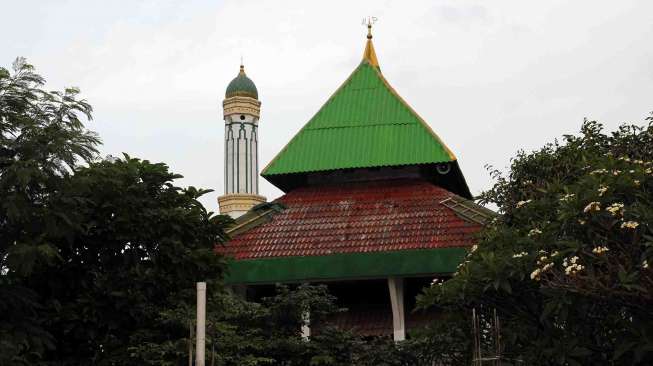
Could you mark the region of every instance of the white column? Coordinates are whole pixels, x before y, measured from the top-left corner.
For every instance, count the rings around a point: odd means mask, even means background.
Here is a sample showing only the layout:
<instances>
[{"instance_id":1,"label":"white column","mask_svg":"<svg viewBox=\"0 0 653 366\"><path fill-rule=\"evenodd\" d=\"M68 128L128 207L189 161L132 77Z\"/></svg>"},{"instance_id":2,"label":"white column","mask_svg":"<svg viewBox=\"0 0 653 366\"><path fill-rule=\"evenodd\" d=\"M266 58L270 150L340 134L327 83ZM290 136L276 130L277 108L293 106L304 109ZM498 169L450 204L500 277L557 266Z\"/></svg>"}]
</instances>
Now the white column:
<instances>
[{"instance_id":1,"label":"white column","mask_svg":"<svg viewBox=\"0 0 653 366\"><path fill-rule=\"evenodd\" d=\"M311 332L310 325L310 312L311 311L307 310L303 312L302 317L303 323L301 329L301 335L304 340L308 340L310 337Z\"/></svg>"},{"instance_id":2,"label":"white column","mask_svg":"<svg viewBox=\"0 0 653 366\"><path fill-rule=\"evenodd\" d=\"M205 366L205 331L206 309L206 282L197 282L197 318L196 341L196 366Z\"/></svg>"},{"instance_id":3,"label":"white column","mask_svg":"<svg viewBox=\"0 0 653 366\"><path fill-rule=\"evenodd\" d=\"M405 330L404 303L404 282L403 278L389 277L388 280L388 285L392 309L393 321L393 337L395 341L402 341L406 339Z\"/></svg>"}]
</instances>

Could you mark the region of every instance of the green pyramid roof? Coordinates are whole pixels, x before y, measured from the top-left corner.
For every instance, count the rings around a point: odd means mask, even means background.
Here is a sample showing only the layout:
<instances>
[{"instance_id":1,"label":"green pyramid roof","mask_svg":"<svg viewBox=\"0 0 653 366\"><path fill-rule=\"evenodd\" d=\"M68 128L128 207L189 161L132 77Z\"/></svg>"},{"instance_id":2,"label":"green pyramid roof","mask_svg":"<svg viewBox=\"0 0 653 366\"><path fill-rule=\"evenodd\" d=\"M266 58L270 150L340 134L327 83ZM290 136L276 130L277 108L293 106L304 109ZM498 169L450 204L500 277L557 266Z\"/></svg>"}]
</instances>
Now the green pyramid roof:
<instances>
[{"instance_id":1,"label":"green pyramid roof","mask_svg":"<svg viewBox=\"0 0 653 366\"><path fill-rule=\"evenodd\" d=\"M368 40L363 60L346 81L270 163L263 171L261 175L274 183L274 177L278 175L357 168L410 165L455 162L455 156L417 113L396 93L383 76L378 65L371 39Z\"/></svg>"}]
</instances>

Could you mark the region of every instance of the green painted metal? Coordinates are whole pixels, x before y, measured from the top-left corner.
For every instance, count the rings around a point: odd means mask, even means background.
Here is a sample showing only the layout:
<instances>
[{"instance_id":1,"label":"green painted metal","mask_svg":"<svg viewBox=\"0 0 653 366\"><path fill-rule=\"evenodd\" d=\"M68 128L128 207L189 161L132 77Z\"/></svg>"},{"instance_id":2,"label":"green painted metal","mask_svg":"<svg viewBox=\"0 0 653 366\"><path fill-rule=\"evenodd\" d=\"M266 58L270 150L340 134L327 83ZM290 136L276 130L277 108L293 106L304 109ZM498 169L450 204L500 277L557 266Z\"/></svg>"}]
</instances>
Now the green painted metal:
<instances>
[{"instance_id":1,"label":"green painted metal","mask_svg":"<svg viewBox=\"0 0 653 366\"><path fill-rule=\"evenodd\" d=\"M229 84L226 90L225 97L228 98L236 96L245 96L254 98L258 100L258 92L256 87L253 81L247 77L242 68L241 70L236 78L233 79Z\"/></svg>"},{"instance_id":2,"label":"green painted metal","mask_svg":"<svg viewBox=\"0 0 653 366\"><path fill-rule=\"evenodd\" d=\"M392 88L384 78L378 68L362 62L345 82L317 113L271 162L262 172L262 176L354 168L436 163L455 161L455 157L428 126Z\"/></svg>"},{"instance_id":3,"label":"green painted metal","mask_svg":"<svg viewBox=\"0 0 653 366\"><path fill-rule=\"evenodd\" d=\"M409 276L443 274L449 274L455 272L457 265L463 261L467 251L465 247L422 250L410 250L386 252L355 253L300 257L284 257L248 260L231 260L228 264L228 271L225 278L226 284L253 284L340 280L374 278L384 278L390 276Z\"/></svg>"}]
</instances>

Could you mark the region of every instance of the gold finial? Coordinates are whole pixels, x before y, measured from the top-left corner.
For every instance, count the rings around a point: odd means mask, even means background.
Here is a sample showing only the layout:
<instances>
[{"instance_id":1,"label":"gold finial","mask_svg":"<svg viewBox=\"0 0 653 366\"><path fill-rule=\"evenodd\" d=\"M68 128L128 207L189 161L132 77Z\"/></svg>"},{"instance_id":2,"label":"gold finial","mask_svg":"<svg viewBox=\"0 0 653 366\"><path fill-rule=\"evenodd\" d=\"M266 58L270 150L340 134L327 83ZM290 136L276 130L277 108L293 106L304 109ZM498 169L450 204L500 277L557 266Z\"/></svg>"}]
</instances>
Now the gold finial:
<instances>
[{"instance_id":1,"label":"gold finial","mask_svg":"<svg viewBox=\"0 0 653 366\"><path fill-rule=\"evenodd\" d=\"M378 61L372 42L372 32L371 34L372 25L379 19L375 17L367 17L367 19L363 18L362 24L367 26L368 31L367 36L367 41L363 57L363 61L368 63L373 66L379 67Z\"/></svg>"},{"instance_id":2,"label":"gold finial","mask_svg":"<svg viewBox=\"0 0 653 366\"><path fill-rule=\"evenodd\" d=\"M243 57L241 53L240 60L240 73L243 74L245 73L244 68L244 66Z\"/></svg>"},{"instance_id":3,"label":"gold finial","mask_svg":"<svg viewBox=\"0 0 653 366\"><path fill-rule=\"evenodd\" d=\"M372 39L372 34L371 32L372 26L378 19L377 17L369 16L366 18L368 19L364 18L363 17L362 24L367 26L368 30L367 39Z\"/></svg>"}]
</instances>

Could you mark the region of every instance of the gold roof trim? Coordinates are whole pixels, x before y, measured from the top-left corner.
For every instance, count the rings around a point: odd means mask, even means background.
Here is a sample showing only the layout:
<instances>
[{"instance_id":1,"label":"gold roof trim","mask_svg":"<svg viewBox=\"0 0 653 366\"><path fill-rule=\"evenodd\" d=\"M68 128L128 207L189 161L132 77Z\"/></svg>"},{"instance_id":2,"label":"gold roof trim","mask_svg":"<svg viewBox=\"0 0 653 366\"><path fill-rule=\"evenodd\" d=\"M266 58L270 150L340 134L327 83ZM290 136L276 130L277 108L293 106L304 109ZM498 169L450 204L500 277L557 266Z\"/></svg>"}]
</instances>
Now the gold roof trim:
<instances>
[{"instance_id":1,"label":"gold roof trim","mask_svg":"<svg viewBox=\"0 0 653 366\"><path fill-rule=\"evenodd\" d=\"M378 59L377 58L372 41L371 24L368 24L368 30L366 46L364 51L363 60L373 66L379 67Z\"/></svg>"}]
</instances>

